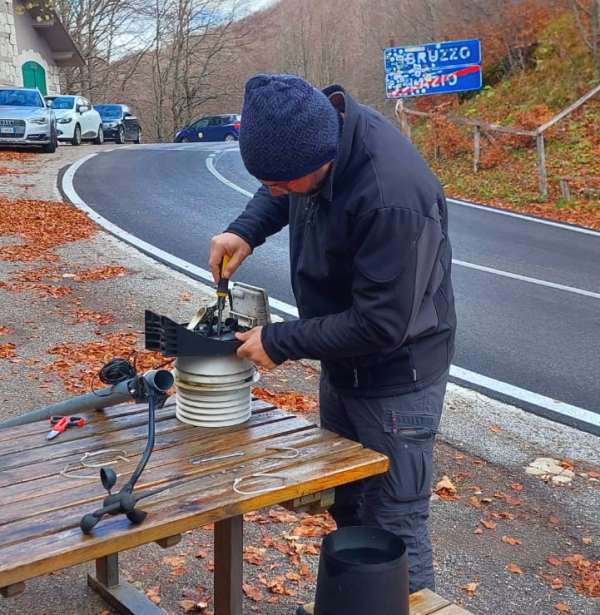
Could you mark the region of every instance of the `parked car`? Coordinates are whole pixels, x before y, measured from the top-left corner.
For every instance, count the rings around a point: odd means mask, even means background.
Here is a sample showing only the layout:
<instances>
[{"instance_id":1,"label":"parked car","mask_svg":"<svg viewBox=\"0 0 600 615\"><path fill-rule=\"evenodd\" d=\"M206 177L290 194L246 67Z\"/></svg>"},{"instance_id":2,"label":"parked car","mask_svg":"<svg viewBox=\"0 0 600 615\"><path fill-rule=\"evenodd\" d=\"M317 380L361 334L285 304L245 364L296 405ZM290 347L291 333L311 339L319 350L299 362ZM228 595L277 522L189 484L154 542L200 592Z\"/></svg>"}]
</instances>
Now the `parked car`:
<instances>
[{"instance_id":1,"label":"parked car","mask_svg":"<svg viewBox=\"0 0 600 615\"><path fill-rule=\"evenodd\" d=\"M77 146L84 140L92 140L100 146L104 141L104 136L101 117L86 98L72 95L62 95L60 96L46 96L45 100L52 108L56 117L58 141L69 141L72 145Z\"/></svg>"},{"instance_id":2,"label":"parked car","mask_svg":"<svg viewBox=\"0 0 600 615\"><path fill-rule=\"evenodd\" d=\"M123 144L128 141L131 141L138 144L142 142L142 130L137 117L129 106L121 104L100 104L93 107L101 116L105 140L113 140L119 144Z\"/></svg>"},{"instance_id":3,"label":"parked car","mask_svg":"<svg viewBox=\"0 0 600 615\"><path fill-rule=\"evenodd\" d=\"M56 119L52 110L46 103L38 90L30 88L0 88L0 145L6 144L15 145L34 145L41 146L46 153L54 153L57 146L57 134Z\"/></svg>"},{"instance_id":4,"label":"parked car","mask_svg":"<svg viewBox=\"0 0 600 615\"><path fill-rule=\"evenodd\" d=\"M185 127L176 134L174 141L183 143L190 142L224 141L237 141L239 138L239 131L241 123L241 116L236 114L223 114L225 115L205 116Z\"/></svg>"}]
</instances>

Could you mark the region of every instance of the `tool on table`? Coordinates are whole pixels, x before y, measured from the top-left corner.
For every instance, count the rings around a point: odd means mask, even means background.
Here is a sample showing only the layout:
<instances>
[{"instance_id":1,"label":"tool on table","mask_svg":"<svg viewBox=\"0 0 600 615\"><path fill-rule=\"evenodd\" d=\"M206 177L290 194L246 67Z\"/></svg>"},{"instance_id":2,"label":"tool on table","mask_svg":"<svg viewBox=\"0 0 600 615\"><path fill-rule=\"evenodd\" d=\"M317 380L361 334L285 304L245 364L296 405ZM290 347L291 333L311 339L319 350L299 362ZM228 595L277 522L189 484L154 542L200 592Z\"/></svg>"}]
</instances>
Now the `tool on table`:
<instances>
[{"instance_id":1,"label":"tool on table","mask_svg":"<svg viewBox=\"0 0 600 615\"><path fill-rule=\"evenodd\" d=\"M127 481L116 494L111 492L117 481L117 474L111 467L102 467L99 472L102 485L109 494L104 498L102 508L83 516L80 522L80 528L84 534L89 534L100 520L106 515L125 514L132 524L140 524L147 516L146 512L136 508L136 503L140 500L163 491L169 487L140 493L134 493L134 489L148 462L154 448L156 427L155 410L163 406L168 394L168 390L174 385L174 378L170 371L163 369L148 371L139 381L140 395L144 397L148 404L148 434L145 449L137 466Z\"/></svg>"},{"instance_id":2,"label":"tool on table","mask_svg":"<svg viewBox=\"0 0 600 615\"><path fill-rule=\"evenodd\" d=\"M217 323L217 336L220 336L222 332L223 320L223 312L225 307L225 303L229 295L229 279L224 276L224 272L229 262L229 255L224 255L220 265L220 277L216 291L217 297L218 314Z\"/></svg>"},{"instance_id":3,"label":"tool on table","mask_svg":"<svg viewBox=\"0 0 600 615\"><path fill-rule=\"evenodd\" d=\"M198 465L203 463L236 457L240 457L246 454L242 451L235 452L227 453L211 456L193 458L189 461L193 465Z\"/></svg>"},{"instance_id":4,"label":"tool on table","mask_svg":"<svg viewBox=\"0 0 600 615\"><path fill-rule=\"evenodd\" d=\"M48 434L46 439L51 440L58 436L69 428L77 426L78 427L82 427L86 424L84 418L77 416L51 416L50 421L52 428Z\"/></svg>"}]
</instances>

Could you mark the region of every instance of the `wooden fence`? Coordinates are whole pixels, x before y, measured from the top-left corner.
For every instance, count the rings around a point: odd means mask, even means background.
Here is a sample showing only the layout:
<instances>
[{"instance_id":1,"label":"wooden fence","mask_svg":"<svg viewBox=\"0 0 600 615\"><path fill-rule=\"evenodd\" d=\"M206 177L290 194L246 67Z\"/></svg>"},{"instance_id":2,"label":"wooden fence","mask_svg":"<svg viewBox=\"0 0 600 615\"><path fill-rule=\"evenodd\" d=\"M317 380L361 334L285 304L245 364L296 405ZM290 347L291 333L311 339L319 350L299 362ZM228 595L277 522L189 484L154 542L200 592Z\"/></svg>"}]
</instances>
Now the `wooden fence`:
<instances>
[{"instance_id":1,"label":"wooden fence","mask_svg":"<svg viewBox=\"0 0 600 615\"><path fill-rule=\"evenodd\" d=\"M586 94L545 123L534 130L526 130L502 126L476 119L471 119L450 115L443 115L447 120L453 123L473 127L473 171L478 173L481 153L481 138L482 132L495 132L530 137L535 140L537 152L538 185L540 195L545 198L548 196L548 180L546 166L545 143L545 133L556 124L572 113L600 92L600 83ZM407 116L412 116L428 118L432 116L432 113L417 111L406 107L404 99L399 99L396 104L395 113L401 128L405 135L410 139L410 124ZM565 187L561 185L564 195ZM568 192L568 185L565 190Z\"/></svg>"}]
</instances>

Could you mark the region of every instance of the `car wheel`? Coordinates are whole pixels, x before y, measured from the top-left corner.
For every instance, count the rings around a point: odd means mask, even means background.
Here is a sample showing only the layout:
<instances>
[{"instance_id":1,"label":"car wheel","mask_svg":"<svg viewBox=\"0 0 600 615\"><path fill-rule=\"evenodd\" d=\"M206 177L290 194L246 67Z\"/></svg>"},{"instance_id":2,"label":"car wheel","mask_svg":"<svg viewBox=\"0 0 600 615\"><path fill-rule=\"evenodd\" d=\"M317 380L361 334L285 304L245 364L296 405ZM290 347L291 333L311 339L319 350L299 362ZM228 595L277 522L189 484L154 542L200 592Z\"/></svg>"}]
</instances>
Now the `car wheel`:
<instances>
[{"instance_id":1,"label":"car wheel","mask_svg":"<svg viewBox=\"0 0 600 615\"><path fill-rule=\"evenodd\" d=\"M82 141L81 128L79 124L77 124L74 129L73 139L72 137L71 144L74 146L78 146L80 145Z\"/></svg>"},{"instance_id":2,"label":"car wheel","mask_svg":"<svg viewBox=\"0 0 600 615\"><path fill-rule=\"evenodd\" d=\"M119 126L118 133L115 139L116 144L121 144L121 145L125 143L125 134L123 126Z\"/></svg>"},{"instance_id":3,"label":"car wheel","mask_svg":"<svg viewBox=\"0 0 600 615\"><path fill-rule=\"evenodd\" d=\"M104 134L102 126L99 126L98 132L96 137L93 142L97 145L102 145L104 142Z\"/></svg>"},{"instance_id":4,"label":"car wheel","mask_svg":"<svg viewBox=\"0 0 600 615\"><path fill-rule=\"evenodd\" d=\"M54 132L51 132L51 138L50 143L47 144L43 146L43 151L46 153L55 153L58 145L58 141L56 132L52 131Z\"/></svg>"},{"instance_id":5,"label":"car wheel","mask_svg":"<svg viewBox=\"0 0 600 615\"><path fill-rule=\"evenodd\" d=\"M224 141L229 142L237 141L234 135L230 133L226 135L225 136Z\"/></svg>"},{"instance_id":6,"label":"car wheel","mask_svg":"<svg viewBox=\"0 0 600 615\"><path fill-rule=\"evenodd\" d=\"M142 142L142 133L141 129L139 129L137 134L137 138L135 139L134 143L139 144L143 143Z\"/></svg>"},{"instance_id":7,"label":"car wheel","mask_svg":"<svg viewBox=\"0 0 600 615\"><path fill-rule=\"evenodd\" d=\"M191 142L189 138L185 137L183 138L182 138L180 142L183 143L189 143Z\"/></svg>"}]
</instances>

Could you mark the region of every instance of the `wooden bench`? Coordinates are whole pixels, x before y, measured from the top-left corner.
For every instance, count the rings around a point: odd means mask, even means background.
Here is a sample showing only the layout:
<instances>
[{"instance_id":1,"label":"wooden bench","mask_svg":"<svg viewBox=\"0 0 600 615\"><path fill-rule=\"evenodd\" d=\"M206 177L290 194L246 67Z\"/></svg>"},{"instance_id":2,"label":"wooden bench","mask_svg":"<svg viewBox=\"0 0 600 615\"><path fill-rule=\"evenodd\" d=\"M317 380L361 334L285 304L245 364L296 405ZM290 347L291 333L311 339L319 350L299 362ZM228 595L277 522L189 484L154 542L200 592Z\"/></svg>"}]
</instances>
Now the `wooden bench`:
<instances>
[{"instance_id":1,"label":"wooden bench","mask_svg":"<svg viewBox=\"0 0 600 615\"><path fill-rule=\"evenodd\" d=\"M22 592L26 580L95 559L97 572L87 580L117 612L140 615L164 613L141 593L119 579L118 553L153 541L166 548L177 543L182 533L215 523L215 615L242 615L242 569L243 513L282 503L304 505L329 499L334 487L387 471L387 457L319 428L301 417L286 413L262 402L255 402L251 419L245 424L227 428L209 429L185 425L176 420L173 400L157 413L155 450L137 489L170 487L140 503L139 507L149 513L144 522L133 527L123 515L103 519L89 536L84 536L79 527L81 516L99 507L105 495L96 468L65 472L85 478L68 478L60 473L78 463L85 454L111 448L122 451L127 460L112 466L119 474L128 475L136 465L146 441L147 417L146 406L127 404L96 413L83 428L73 428L48 443L49 422L40 422L0 431L0 591L6 598ZM272 488L259 494L243 495L233 490L233 480L258 472L280 476L278 480L262 479L243 483L243 491ZM225 455L234 452L244 454L192 464L193 459ZM293 459L286 458L280 447L290 447L299 454Z\"/></svg>"},{"instance_id":2,"label":"wooden bench","mask_svg":"<svg viewBox=\"0 0 600 615\"><path fill-rule=\"evenodd\" d=\"M470 613L457 605L452 604L447 600L435 593L429 590L424 590L411 594L410 599L410 615L470 615ZM304 605L303 609L307 615L314 615L314 603ZM395 615L391 613L388 615Z\"/></svg>"}]
</instances>

